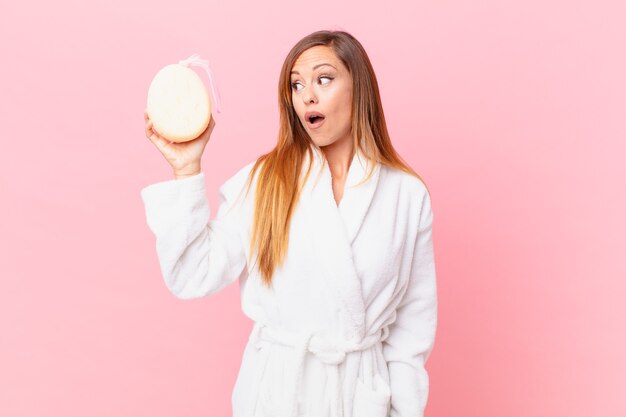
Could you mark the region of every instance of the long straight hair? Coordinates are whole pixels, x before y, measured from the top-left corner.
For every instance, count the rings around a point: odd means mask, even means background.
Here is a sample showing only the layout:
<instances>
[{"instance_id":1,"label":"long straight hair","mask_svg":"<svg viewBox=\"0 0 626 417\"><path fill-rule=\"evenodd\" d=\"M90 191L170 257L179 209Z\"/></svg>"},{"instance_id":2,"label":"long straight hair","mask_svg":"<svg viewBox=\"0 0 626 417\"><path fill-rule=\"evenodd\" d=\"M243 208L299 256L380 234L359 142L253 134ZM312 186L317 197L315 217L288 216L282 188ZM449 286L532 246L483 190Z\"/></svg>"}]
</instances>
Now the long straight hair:
<instances>
[{"instance_id":1,"label":"long straight hair","mask_svg":"<svg viewBox=\"0 0 626 417\"><path fill-rule=\"evenodd\" d=\"M302 38L289 52L283 64L279 78L278 91L280 122L277 143L274 149L258 157L248 177L248 191L258 169L259 171L255 200L254 218L249 252L255 255L264 285L271 286L274 269L283 263L287 252L290 221L304 183L310 174L310 163L303 181L301 173L306 153L312 161L312 148L314 144L301 123L293 106L290 75L293 66L301 53L312 47L321 45L330 47L350 73L353 81L352 119L351 126L354 148L359 150L369 160L407 172L423 181L393 148L385 121L377 80L369 58L359 41L346 31L321 30ZM370 168L365 181L373 174L373 163Z\"/></svg>"}]
</instances>

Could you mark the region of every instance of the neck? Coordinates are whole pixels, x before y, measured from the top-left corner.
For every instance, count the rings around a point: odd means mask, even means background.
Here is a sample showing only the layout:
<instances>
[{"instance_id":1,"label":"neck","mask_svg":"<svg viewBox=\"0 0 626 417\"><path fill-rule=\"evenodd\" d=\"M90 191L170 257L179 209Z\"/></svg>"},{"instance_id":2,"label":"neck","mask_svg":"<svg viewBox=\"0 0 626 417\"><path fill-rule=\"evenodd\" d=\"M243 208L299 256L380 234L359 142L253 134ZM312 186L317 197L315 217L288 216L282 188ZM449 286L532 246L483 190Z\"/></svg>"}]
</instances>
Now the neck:
<instances>
[{"instance_id":1,"label":"neck","mask_svg":"<svg viewBox=\"0 0 626 417\"><path fill-rule=\"evenodd\" d=\"M339 180L344 180L347 176L352 161L354 156L354 147L351 138L346 138L349 140L340 141L324 147L320 148L324 154L325 157L328 162L330 171L333 178Z\"/></svg>"}]
</instances>

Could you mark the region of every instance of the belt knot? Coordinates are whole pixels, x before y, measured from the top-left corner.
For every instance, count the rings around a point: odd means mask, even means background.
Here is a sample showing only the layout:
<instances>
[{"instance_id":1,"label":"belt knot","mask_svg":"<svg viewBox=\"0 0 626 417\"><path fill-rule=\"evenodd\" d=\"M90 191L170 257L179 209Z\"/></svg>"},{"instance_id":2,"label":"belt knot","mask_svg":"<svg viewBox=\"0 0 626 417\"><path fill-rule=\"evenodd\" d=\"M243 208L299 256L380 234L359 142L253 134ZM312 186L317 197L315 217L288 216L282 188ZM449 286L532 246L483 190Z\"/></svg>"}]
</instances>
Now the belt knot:
<instances>
[{"instance_id":1,"label":"belt knot","mask_svg":"<svg viewBox=\"0 0 626 417\"><path fill-rule=\"evenodd\" d=\"M344 362L346 356L346 352L341 350L328 350L318 351L312 348L310 349L323 363L330 365L338 365Z\"/></svg>"},{"instance_id":2,"label":"belt knot","mask_svg":"<svg viewBox=\"0 0 626 417\"><path fill-rule=\"evenodd\" d=\"M339 379L339 370L338 366L344 362L348 353L366 349L386 339L388 333L386 328L382 329L359 340L338 340L328 335L323 335L317 332L311 331L301 334L297 334L274 328L256 322L251 337L256 348L261 348L266 343L273 343L294 348L296 352L293 363L294 379L290 385L290 392L287 396L287 417L297 416L298 410L297 397L299 393L306 353L311 352L320 360L327 365L326 370L328 374L328 390L330 394L330 407L331 417L340 417L342 413L342 404L343 396ZM271 409L278 405L271 402L265 405Z\"/></svg>"}]
</instances>

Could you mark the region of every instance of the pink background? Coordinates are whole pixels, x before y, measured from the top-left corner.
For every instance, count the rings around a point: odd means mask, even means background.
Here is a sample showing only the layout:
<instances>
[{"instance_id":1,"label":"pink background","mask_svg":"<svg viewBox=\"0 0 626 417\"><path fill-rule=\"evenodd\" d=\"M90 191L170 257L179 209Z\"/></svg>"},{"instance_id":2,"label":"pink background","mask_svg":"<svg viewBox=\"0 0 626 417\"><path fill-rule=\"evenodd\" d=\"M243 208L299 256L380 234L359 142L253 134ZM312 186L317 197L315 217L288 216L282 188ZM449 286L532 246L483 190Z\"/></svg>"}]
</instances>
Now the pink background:
<instances>
[{"instance_id":1,"label":"pink background","mask_svg":"<svg viewBox=\"0 0 626 417\"><path fill-rule=\"evenodd\" d=\"M158 68L197 53L210 60L221 93L223 109L203 160L210 202L217 203L217 187L236 170L273 146L278 127L277 78L287 51L302 37L318 29L345 29L357 37L368 52L378 77L386 116L395 147L429 184L433 200L440 308L436 346L427 365L432 381L426 417L625 416L626 264L626 54L626 8L621 1L529 1L345 2L138 1L4 2L0 7L0 196L2 200L0 222L0 416L230 416L230 397L251 323L241 312L237 284L208 299L181 301L169 294L160 275L153 237L146 224L139 190L148 184L173 178L168 164L143 134L143 113L148 85Z\"/></svg>"}]
</instances>

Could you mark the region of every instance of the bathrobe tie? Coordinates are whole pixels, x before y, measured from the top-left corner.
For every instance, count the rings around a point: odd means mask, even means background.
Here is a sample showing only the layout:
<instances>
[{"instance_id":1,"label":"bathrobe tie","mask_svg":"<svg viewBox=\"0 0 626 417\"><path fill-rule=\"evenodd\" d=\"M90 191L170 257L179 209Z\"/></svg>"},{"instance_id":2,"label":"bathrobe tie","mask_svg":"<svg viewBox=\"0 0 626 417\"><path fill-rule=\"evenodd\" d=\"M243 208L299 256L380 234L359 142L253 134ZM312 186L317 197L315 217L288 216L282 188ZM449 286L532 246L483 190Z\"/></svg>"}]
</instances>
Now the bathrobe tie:
<instances>
[{"instance_id":1,"label":"bathrobe tie","mask_svg":"<svg viewBox=\"0 0 626 417\"><path fill-rule=\"evenodd\" d=\"M299 333L289 332L261 324L257 322L254 327L252 335L256 347L260 348L265 343L274 343L296 349L294 380L289 386L291 392L287 399L288 413L287 417L298 417L297 401L301 383L304 363L307 352L315 354L326 366L330 396L330 405L331 417L343 417L343 394L341 390L342 385L339 381L339 365L344 362L347 353L364 350L386 339L388 335L388 326L383 327L375 333L365 337L360 341L350 341L343 339L321 337L317 332ZM270 407L274 413L281 415L277 405L272 403L265 397L266 407Z\"/></svg>"}]
</instances>

